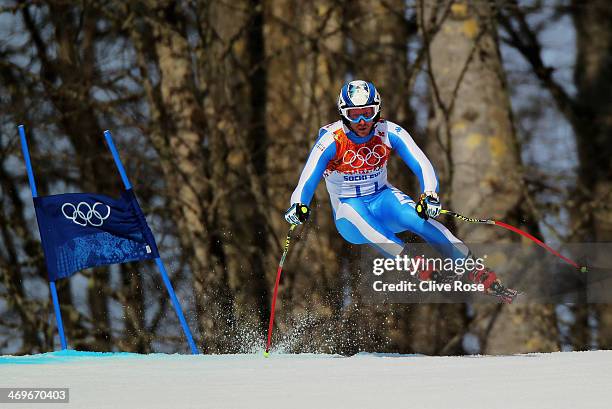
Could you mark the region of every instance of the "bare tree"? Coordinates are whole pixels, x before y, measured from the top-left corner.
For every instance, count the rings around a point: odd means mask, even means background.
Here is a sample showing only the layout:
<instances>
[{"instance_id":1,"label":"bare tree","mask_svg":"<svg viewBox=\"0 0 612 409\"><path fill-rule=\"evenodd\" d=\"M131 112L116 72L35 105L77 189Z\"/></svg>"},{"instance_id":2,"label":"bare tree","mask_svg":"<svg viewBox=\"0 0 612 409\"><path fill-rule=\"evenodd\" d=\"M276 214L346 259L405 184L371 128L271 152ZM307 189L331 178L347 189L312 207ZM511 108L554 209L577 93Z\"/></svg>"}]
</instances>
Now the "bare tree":
<instances>
[{"instance_id":1,"label":"bare tree","mask_svg":"<svg viewBox=\"0 0 612 409\"><path fill-rule=\"evenodd\" d=\"M575 1L567 8L558 8L561 14L568 13L572 16L576 33L576 57L574 77L577 93L574 97L554 78L554 68L546 65L542 58L542 46L538 37L538 31L527 22L528 11L513 1L509 7L499 14L499 19L507 35L506 42L517 49L531 66L533 74L537 77L543 87L549 91L558 109L567 119L574 131L578 148L579 167L578 172L578 184L567 204L573 219L569 239L578 239L584 242L605 242L611 240L612 212L607 204L612 194L611 177L612 171L610 146L607 141L610 130L610 118L612 107L609 96L612 88L609 78L612 68L610 53L612 41L612 31L609 26L610 10L606 1L581 2ZM589 349L591 344L589 317L590 311L594 311L599 320L598 342L601 346L610 345L612 322L611 310L607 304L592 306L581 304L573 307L576 321L573 325L573 346L578 349ZM585 295L583 302L588 302Z\"/></svg>"},{"instance_id":2,"label":"bare tree","mask_svg":"<svg viewBox=\"0 0 612 409\"><path fill-rule=\"evenodd\" d=\"M527 216L520 205L524 193L522 187L521 163L513 127L511 110L499 52L494 9L487 3L469 1L453 2L442 1L434 3L419 2L421 26L424 40L428 47L429 79L435 115L430 122L430 138L439 142L435 147L444 153L442 196L445 203L466 214L485 214L518 223ZM507 353L558 350L554 306L521 304L504 307L475 306L476 317L472 326L480 334L483 351L489 353ZM458 225L458 236L467 242L506 242L513 239L504 232L472 225Z\"/></svg>"}]
</instances>

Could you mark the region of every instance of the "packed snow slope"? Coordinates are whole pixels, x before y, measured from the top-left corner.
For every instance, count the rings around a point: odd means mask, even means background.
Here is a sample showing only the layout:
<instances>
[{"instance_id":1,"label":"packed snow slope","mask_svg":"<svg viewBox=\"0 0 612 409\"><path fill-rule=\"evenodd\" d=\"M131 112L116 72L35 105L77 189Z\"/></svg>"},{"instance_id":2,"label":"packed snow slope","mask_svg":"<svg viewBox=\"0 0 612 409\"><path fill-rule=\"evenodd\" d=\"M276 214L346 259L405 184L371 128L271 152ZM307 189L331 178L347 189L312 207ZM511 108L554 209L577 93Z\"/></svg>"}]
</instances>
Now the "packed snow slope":
<instances>
[{"instance_id":1,"label":"packed snow slope","mask_svg":"<svg viewBox=\"0 0 612 409\"><path fill-rule=\"evenodd\" d=\"M67 351L23 357L0 356L0 387L70 387L70 404L31 404L35 408L53 407L90 408L233 408L291 409L296 408L426 408L487 409L498 408L579 409L612 407L612 351L572 352L495 357L435 357L375 354L361 354L351 357L310 354L273 354L268 358L259 355L232 355L200 356L154 354L149 355L89 353ZM8 403L2 407L14 407Z\"/></svg>"}]
</instances>

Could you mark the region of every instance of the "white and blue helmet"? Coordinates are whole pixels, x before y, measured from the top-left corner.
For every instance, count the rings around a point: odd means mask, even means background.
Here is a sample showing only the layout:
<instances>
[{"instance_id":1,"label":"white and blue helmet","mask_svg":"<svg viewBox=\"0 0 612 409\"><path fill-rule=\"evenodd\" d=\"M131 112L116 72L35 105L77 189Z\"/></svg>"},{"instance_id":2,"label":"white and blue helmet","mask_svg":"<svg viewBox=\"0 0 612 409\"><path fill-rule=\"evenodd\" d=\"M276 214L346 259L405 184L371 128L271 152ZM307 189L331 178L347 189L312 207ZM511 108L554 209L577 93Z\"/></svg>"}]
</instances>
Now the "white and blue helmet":
<instances>
[{"instance_id":1,"label":"white and blue helmet","mask_svg":"<svg viewBox=\"0 0 612 409\"><path fill-rule=\"evenodd\" d=\"M352 108L361 108L372 107L374 110L374 114L370 120L377 122L380 116L381 98L376 88L372 83L361 80L355 80L347 83L342 87L338 101L338 108L343 121L346 123L354 122L348 115L348 111Z\"/></svg>"}]
</instances>

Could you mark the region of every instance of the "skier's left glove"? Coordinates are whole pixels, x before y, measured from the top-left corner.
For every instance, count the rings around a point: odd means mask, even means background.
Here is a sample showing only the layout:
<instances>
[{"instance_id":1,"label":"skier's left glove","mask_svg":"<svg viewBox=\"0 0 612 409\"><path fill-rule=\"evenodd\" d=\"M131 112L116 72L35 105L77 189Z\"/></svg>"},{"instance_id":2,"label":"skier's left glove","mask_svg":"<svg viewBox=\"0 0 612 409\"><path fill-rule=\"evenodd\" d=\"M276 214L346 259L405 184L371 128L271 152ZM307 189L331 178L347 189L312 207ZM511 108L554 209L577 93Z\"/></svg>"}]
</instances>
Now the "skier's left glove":
<instances>
[{"instance_id":1,"label":"skier's left glove","mask_svg":"<svg viewBox=\"0 0 612 409\"><path fill-rule=\"evenodd\" d=\"M435 218L440 214L441 208L441 204L438 197L437 193L433 192L426 192L421 195L419 200L416 205L415 209L418 215L422 218L426 220L430 217Z\"/></svg>"},{"instance_id":2,"label":"skier's left glove","mask_svg":"<svg viewBox=\"0 0 612 409\"><path fill-rule=\"evenodd\" d=\"M307 205L298 203L294 203L285 213L285 217L286 221L290 223L295 225L304 223L308 218L310 213L310 209Z\"/></svg>"}]
</instances>

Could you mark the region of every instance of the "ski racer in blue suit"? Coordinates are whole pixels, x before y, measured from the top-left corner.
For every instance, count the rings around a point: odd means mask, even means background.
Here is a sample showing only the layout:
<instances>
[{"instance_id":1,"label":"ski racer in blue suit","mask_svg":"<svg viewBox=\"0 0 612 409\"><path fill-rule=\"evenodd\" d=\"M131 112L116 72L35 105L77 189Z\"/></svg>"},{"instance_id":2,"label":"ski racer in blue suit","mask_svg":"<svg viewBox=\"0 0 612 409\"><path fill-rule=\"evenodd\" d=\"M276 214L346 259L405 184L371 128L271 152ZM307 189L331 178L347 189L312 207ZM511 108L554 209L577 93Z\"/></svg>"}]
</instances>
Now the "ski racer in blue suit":
<instances>
[{"instance_id":1,"label":"ski racer in blue suit","mask_svg":"<svg viewBox=\"0 0 612 409\"><path fill-rule=\"evenodd\" d=\"M381 98L373 83L356 80L343 85L337 104L342 119L323 126L303 168L299 181L291 197L291 205L285 214L286 221L293 224L300 224L306 221L310 213L309 205L320 180L324 176L332 207L336 226L341 236L353 244L368 244L387 257L394 258L404 251L405 244L397 237L396 233L410 231L418 235L442 254L455 260L470 257L468 248L444 226L434 219L440 214L441 206L438 195L439 186L436 174L431 163L406 130L394 123L380 118ZM418 178L422 193L416 201L390 184L387 179L387 161L394 150ZM517 292L504 287L493 272L485 268L471 270L466 276L470 281L484 285L485 292L498 296L505 302L511 302ZM443 277L432 271L422 271L418 278L444 281Z\"/></svg>"}]
</instances>

